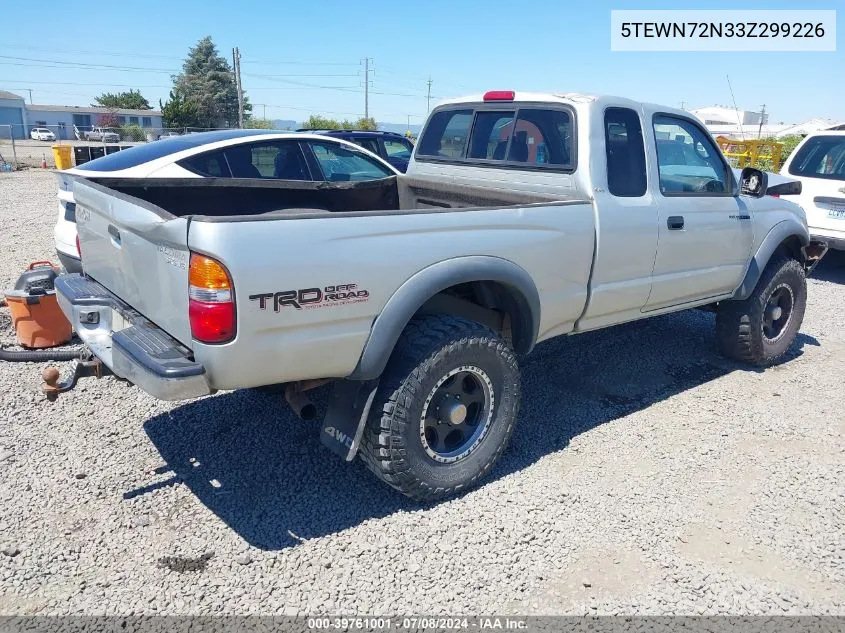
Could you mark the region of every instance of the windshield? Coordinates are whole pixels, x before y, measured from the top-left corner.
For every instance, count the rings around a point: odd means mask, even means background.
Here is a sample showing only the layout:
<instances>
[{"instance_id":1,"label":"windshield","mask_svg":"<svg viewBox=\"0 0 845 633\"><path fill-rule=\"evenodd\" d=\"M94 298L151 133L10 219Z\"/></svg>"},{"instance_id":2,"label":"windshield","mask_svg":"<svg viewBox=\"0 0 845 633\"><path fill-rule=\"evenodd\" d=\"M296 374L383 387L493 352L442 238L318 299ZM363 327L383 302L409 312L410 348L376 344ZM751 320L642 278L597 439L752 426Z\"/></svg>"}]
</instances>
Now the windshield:
<instances>
[{"instance_id":1,"label":"windshield","mask_svg":"<svg viewBox=\"0 0 845 633\"><path fill-rule=\"evenodd\" d=\"M798 151L789 168L789 173L793 175L814 178L845 181L845 136L836 136L832 135L814 137L807 141Z\"/></svg>"},{"instance_id":2,"label":"windshield","mask_svg":"<svg viewBox=\"0 0 845 633\"><path fill-rule=\"evenodd\" d=\"M85 171L99 171L103 172L116 171L133 167L173 154L207 144L234 138L279 133L272 130L247 130L235 129L192 134L166 138L158 142L137 146L90 161L76 168Z\"/></svg>"}]
</instances>

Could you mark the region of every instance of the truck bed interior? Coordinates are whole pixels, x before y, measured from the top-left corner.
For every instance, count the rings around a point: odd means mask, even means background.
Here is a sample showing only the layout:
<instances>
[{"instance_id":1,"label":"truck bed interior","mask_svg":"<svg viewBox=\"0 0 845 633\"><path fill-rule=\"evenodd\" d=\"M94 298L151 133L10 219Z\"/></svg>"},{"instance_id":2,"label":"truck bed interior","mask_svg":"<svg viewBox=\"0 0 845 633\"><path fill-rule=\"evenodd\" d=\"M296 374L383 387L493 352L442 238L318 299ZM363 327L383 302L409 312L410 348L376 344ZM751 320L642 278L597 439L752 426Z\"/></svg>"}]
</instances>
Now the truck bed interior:
<instances>
[{"instance_id":1,"label":"truck bed interior","mask_svg":"<svg viewBox=\"0 0 845 633\"><path fill-rule=\"evenodd\" d=\"M113 191L148 202L174 217L193 216L197 219L222 220L273 218L302 214L345 213L371 214L375 212L394 213L425 209L442 210L446 209L521 206L528 204L575 201L503 189L458 185L442 179L424 179L407 176L398 176L373 181L332 183L326 182L206 178L176 179L87 179Z\"/></svg>"}]
</instances>

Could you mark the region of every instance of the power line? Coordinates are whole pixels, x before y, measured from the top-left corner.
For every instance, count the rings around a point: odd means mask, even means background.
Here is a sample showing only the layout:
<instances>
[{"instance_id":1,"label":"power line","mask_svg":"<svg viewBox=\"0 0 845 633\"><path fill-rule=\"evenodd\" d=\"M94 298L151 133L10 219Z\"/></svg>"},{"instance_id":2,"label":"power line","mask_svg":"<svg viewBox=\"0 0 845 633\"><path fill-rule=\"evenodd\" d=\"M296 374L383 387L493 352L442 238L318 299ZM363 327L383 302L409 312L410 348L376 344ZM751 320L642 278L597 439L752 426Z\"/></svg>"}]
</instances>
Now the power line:
<instances>
[{"instance_id":1,"label":"power line","mask_svg":"<svg viewBox=\"0 0 845 633\"><path fill-rule=\"evenodd\" d=\"M172 73L172 69L126 66L119 66L86 62L71 62L67 61L32 58L14 56L0 55L0 59L8 59L23 62L32 62L45 63L59 66L82 67L88 67L100 69L125 70Z\"/></svg>"},{"instance_id":2,"label":"power line","mask_svg":"<svg viewBox=\"0 0 845 633\"><path fill-rule=\"evenodd\" d=\"M148 85L126 84L118 84L110 82L95 82L91 83L79 82L42 81L26 80L28 84L66 85L81 86L102 86L119 87L142 88L169 88L173 86L159 85ZM14 82L19 81L19 79L0 79L0 82ZM12 88L15 89L24 90L27 88Z\"/></svg>"},{"instance_id":3,"label":"power line","mask_svg":"<svg viewBox=\"0 0 845 633\"><path fill-rule=\"evenodd\" d=\"M248 64L271 65L300 65L323 66L359 66L359 63L349 62L313 62L298 60L279 60L273 61L263 60L265 61L257 60L245 60Z\"/></svg>"},{"instance_id":4,"label":"power line","mask_svg":"<svg viewBox=\"0 0 845 633\"><path fill-rule=\"evenodd\" d=\"M73 54L96 55L139 58L166 59L184 61L186 56L167 55L106 50L89 50L46 48L39 46L32 46L13 44L10 48L18 49L35 50L41 52L55 52L65 54ZM266 65L289 65L322 66L359 66L359 64L352 62L315 61L295 60L241 60L247 63Z\"/></svg>"},{"instance_id":5,"label":"power line","mask_svg":"<svg viewBox=\"0 0 845 633\"><path fill-rule=\"evenodd\" d=\"M133 53L114 51L103 51L81 50L67 49L45 48L41 46L28 46L15 44L8 47L11 49L18 49L35 50L39 52L50 52L92 55L115 56L139 58L172 59L184 59L184 57L144 53Z\"/></svg>"}]
</instances>

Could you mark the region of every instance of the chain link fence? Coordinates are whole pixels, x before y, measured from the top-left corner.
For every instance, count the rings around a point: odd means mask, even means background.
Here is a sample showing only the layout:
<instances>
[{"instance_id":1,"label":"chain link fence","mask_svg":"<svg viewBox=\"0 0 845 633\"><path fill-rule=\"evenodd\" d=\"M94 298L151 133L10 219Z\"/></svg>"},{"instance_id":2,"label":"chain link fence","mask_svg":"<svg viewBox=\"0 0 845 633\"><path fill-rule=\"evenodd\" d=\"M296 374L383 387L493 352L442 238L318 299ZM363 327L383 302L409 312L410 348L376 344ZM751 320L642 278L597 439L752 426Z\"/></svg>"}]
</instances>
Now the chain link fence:
<instances>
[{"instance_id":1,"label":"chain link fence","mask_svg":"<svg viewBox=\"0 0 845 633\"><path fill-rule=\"evenodd\" d=\"M103 127L93 126L81 129L75 126L60 125L41 125L1 124L0 129L0 171L8 171L25 167L41 167L56 168L52 149L53 145L69 145L74 148L73 155L74 164L80 164L84 157L90 156L89 160L133 146L198 132L210 131L223 128L191 128L143 127L133 124L117 127ZM75 150L79 147L88 148L88 152Z\"/></svg>"}]
</instances>

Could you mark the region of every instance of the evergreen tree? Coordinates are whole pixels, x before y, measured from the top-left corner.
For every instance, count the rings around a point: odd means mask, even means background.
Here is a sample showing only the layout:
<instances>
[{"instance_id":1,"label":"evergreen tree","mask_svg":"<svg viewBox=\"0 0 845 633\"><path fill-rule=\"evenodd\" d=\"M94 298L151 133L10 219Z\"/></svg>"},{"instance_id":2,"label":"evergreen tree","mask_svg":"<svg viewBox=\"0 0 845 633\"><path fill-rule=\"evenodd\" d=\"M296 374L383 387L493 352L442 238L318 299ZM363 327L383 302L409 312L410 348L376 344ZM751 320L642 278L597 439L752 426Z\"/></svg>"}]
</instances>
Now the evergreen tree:
<instances>
[{"instance_id":1,"label":"evergreen tree","mask_svg":"<svg viewBox=\"0 0 845 633\"><path fill-rule=\"evenodd\" d=\"M196 115L199 127L213 128L224 127L236 127L238 123L238 104L237 93L233 70L227 58L220 55L211 37L204 37L190 50L179 75L174 77L174 88L172 94L193 107ZM253 108L244 97L245 119Z\"/></svg>"}]
</instances>

